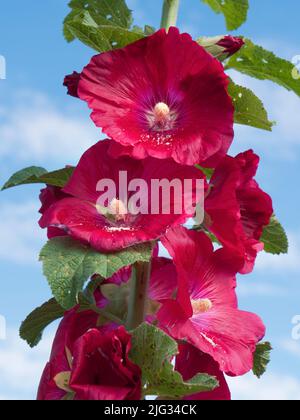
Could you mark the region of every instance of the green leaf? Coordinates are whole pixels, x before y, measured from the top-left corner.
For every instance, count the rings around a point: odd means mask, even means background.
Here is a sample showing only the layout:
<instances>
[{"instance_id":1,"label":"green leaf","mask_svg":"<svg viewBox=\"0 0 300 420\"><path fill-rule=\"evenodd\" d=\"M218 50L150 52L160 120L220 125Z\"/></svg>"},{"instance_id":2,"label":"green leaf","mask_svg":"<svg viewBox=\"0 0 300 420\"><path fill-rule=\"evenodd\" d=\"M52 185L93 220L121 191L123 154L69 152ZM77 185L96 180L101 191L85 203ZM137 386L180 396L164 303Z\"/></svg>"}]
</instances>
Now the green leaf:
<instances>
[{"instance_id":1,"label":"green leaf","mask_svg":"<svg viewBox=\"0 0 300 420\"><path fill-rule=\"evenodd\" d=\"M151 257L152 245L148 243L139 245L111 254L103 254L94 250L88 246L69 237L59 237L51 240L45 245L40 254L40 259L43 263L43 270L54 296L59 304L65 309L69 309L76 305L77 301L78 293L81 292L85 283L92 275L97 274L106 279L109 278L123 267L131 265L139 261L149 261Z\"/></svg>"},{"instance_id":2,"label":"green leaf","mask_svg":"<svg viewBox=\"0 0 300 420\"><path fill-rule=\"evenodd\" d=\"M67 41L70 42L77 38L85 44L99 52L108 51L117 48L121 48L147 35L151 32L152 28L147 25L144 30L136 26L132 26L132 13L128 8L124 0L73 0L68 4L72 10L66 18L64 22L64 34Z\"/></svg>"},{"instance_id":3,"label":"green leaf","mask_svg":"<svg viewBox=\"0 0 300 420\"><path fill-rule=\"evenodd\" d=\"M42 338L43 331L46 327L59 318L63 317L65 310L57 303L55 299L51 299L40 307L34 310L26 319L22 324L20 328L20 337L28 343L30 347L35 347L39 343Z\"/></svg>"},{"instance_id":4,"label":"green leaf","mask_svg":"<svg viewBox=\"0 0 300 420\"><path fill-rule=\"evenodd\" d=\"M245 39L245 45L237 54L231 57L227 64L227 69L234 69L242 73L261 80L270 80L287 89L295 92L300 97L300 80L295 79L292 75L295 67L291 62L277 57L271 52L266 50L261 47L254 44L248 39Z\"/></svg>"},{"instance_id":5,"label":"green leaf","mask_svg":"<svg viewBox=\"0 0 300 420\"><path fill-rule=\"evenodd\" d=\"M269 365L271 351L273 350L271 345L269 342L265 342L257 345L256 350L254 356L254 362L253 371L254 375L258 377L259 379L266 371L268 363Z\"/></svg>"},{"instance_id":6,"label":"green leaf","mask_svg":"<svg viewBox=\"0 0 300 420\"><path fill-rule=\"evenodd\" d=\"M4 185L1 190L5 190L22 184L30 183L30 180L34 180L41 176L46 174L47 170L41 167L38 167L33 166L26 168L17 172L13 175L11 177Z\"/></svg>"},{"instance_id":7,"label":"green leaf","mask_svg":"<svg viewBox=\"0 0 300 420\"><path fill-rule=\"evenodd\" d=\"M73 174L74 170L74 167L67 167L56 171L50 172L38 178L37 182L40 183L45 183L45 184L63 188L68 182Z\"/></svg>"},{"instance_id":8,"label":"green leaf","mask_svg":"<svg viewBox=\"0 0 300 420\"><path fill-rule=\"evenodd\" d=\"M201 392L213 391L219 385L216 379L206 374L199 374L189 381L185 382L179 372L175 371L171 361L174 356L178 354L178 346L176 342L161 330L151 325L145 323L132 332L132 349L130 355L131 360L142 368L143 384L146 390L145 395L156 395L168 398L179 398Z\"/></svg>"},{"instance_id":9,"label":"green leaf","mask_svg":"<svg viewBox=\"0 0 300 420\"><path fill-rule=\"evenodd\" d=\"M235 30L239 28L247 19L248 14L249 4L248 0L201 0L205 3L211 7L213 11L219 14L221 13L225 16L227 29L231 31L231 30Z\"/></svg>"},{"instance_id":10,"label":"green leaf","mask_svg":"<svg viewBox=\"0 0 300 420\"><path fill-rule=\"evenodd\" d=\"M29 167L15 173L5 184L2 189L3 190L22 185L29 184L37 184L42 183L53 186L60 187L64 187L67 183L71 177L75 169L70 167L65 168L55 171L51 172L47 172L44 168L34 167Z\"/></svg>"},{"instance_id":11,"label":"green leaf","mask_svg":"<svg viewBox=\"0 0 300 420\"><path fill-rule=\"evenodd\" d=\"M262 102L251 90L241 86L237 85L233 82L229 83L228 92L232 98L235 109L235 123L245 125L251 126L257 128L266 130L271 131L274 124L273 122L269 121L267 113Z\"/></svg>"},{"instance_id":12,"label":"green leaf","mask_svg":"<svg viewBox=\"0 0 300 420\"><path fill-rule=\"evenodd\" d=\"M273 255L287 254L289 246L288 239L284 229L275 216L273 216L270 223L264 230L261 239L265 246L264 250L268 253L275 254Z\"/></svg>"}]
</instances>

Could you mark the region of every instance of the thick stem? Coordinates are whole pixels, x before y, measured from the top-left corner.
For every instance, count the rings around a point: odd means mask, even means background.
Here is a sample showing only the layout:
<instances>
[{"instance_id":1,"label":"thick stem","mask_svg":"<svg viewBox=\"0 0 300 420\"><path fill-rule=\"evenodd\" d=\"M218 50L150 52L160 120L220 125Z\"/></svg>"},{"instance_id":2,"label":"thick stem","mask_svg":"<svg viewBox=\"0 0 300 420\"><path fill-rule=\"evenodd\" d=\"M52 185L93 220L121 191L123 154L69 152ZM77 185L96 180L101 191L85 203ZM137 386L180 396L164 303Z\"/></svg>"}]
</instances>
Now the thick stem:
<instances>
[{"instance_id":1,"label":"thick stem","mask_svg":"<svg viewBox=\"0 0 300 420\"><path fill-rule=\"evenodd\" d=\"M176 26L177 22L178 15L179 5L180 0L164 0L162 18L161 24L161 28L165 28L168 31L171 26Z\"/></svg>"},{"instance_id":2,"label":"thick stem","mask_svg":"<svg viewBox=\"0 0 300 420\"><path fill-rule=\"evenodd\" d=\"M131 330L136 328L145 321L147 305L148 289L151 271L151 262L147 263L136 263L133 269L130 297L129 298L128 312L127 323L127 329Z\"/></svg>"}]
</instances>

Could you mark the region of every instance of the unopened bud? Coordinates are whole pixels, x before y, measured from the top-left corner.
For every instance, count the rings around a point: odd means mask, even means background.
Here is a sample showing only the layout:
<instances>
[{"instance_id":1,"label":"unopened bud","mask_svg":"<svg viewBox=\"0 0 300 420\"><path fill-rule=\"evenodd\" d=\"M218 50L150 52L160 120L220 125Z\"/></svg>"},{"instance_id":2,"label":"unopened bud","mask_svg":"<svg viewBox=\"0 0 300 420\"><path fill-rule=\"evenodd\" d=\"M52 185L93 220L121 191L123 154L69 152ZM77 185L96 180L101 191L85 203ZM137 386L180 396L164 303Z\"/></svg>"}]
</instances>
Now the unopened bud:
<instances>
[{"instance_id":1,"label":"unopened bud","mask_svg":"<svg viewBox=\"0 0 300 420\"><path fill-rule=\"evenodd\" d=\"M243 46L245 44L242 38L230 36L229 35L225 36L219 36L210 38L206 37L200 38L197 42L202 46L211 54L216 58L221 61L225 60L239 51Z\"/></svg>"}]
</instances>

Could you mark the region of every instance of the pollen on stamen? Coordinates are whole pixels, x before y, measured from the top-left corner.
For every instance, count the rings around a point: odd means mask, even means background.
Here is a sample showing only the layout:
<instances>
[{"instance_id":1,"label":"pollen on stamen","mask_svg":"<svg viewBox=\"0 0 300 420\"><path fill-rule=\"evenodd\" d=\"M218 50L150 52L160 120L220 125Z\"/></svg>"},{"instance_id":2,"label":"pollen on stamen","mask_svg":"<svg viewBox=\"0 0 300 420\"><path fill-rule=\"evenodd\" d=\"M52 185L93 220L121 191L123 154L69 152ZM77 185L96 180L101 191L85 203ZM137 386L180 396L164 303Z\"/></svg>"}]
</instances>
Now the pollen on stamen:
<instances>
[{"instance_id":1,"label":"pollen on stamen","mask_svg":"<svg viewBox=\"0 0 300 420\"><path fill-rule=\"evenodd\" d=\"M200 299L198 300L192 300L192 305L193 311L195 315L198 314L208 312L212 307L213 306L211 301L208 299Z\"/></svg>"},{"instance_id":2,"label":"pollen on stamen","mask_svg":"<svg viewBox=\"0 0 300 420\"><path fill-rule=\"evenodd\" d=\"M122 201L115 198L111 201L111 202L109 206L109 213L115 216L115 219L118 221L124 221L128 213L128 211L125 205Z\"/></svg>"},{"instance_id":3,"label":"pollen on stamen","mask_svg":"<svg viewBox=\"0 0 300 420\"><path fill-rule=\"evenodd\" d=\"M170 116L170 110L169 106L165 103L164 102L160 102L156 104L154 108L154 113L155 121L158 123L163 123L167 121Z\"/></svg>"}]
</instances>

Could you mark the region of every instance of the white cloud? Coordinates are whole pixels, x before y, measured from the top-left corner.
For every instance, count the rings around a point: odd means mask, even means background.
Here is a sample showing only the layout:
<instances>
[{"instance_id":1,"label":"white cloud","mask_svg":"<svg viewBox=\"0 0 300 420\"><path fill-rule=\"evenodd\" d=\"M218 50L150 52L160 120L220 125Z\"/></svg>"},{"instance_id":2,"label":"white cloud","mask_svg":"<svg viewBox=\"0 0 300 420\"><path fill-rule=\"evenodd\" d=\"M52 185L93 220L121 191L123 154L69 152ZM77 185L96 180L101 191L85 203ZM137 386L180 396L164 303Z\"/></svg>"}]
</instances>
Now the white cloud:
<instances>
[{"instance_id":1,"label":"white cloud","mask_svg":"<svg viewBox=\"0 0 300 420\"><path fill-rule=\"evenodd\" d=\"M66 164L76 162L84 151L99 139L101 136L100 130L95 128L89 117L89 113L87 110L85 118L78 115L78 109L74 108L73 110L59 109L45 95L30 91L19 92L12 104L1 110L0 121L0 158L28 162L36 164L42 162L52 162Z\"/></svg>"},{"instance_id":2,"label":"white cloud","mask_svg":"<svg viewBox=\"0 0 300 420\"><path fill-rule=\"evenodd\" d=\"M40 378L45 365L49 357L51 347L53 338L52 334L48 333L36 349L30 349L26 343L19 338L17 330L12 329L7 332L7 341L0 341L0 375L1 379L0 386L0 400L16 400L21 399L30 400L35 399Z\"/></svg>"},{"instance_id":3,"label":"white cloud","mask_svg":"<svg viewBox=\"0 0 300 420\"><path fill-rule=\"evenodd\" d=\"M232 392L232 396L234 400L300 400L300 380L292 376L273 373L267 373L260 379L258 379L251 374L237 378L227 378Z\"/></svg>"},{"instance_id":4,"label":"white cloud","mask_svg":"<svg viewBox=\"0 0 300 420\"><path fill-rule=\"evenodd\" d=\"M298 357L296 358L300 358L300 341L290 339L286 339L281 342L281 348L286 351L292 355Z\"/></svg>"},{"instance_id":5,"label":"white cloud","mask_svg":"<svg viewBox=\"0 0 300 420\"><path fill-rule=\"evenodd\" d=\"M1 238L4 238L0 242L0 259L21 264L32 264L38 261L38 253L44 241L45 243L45 232L40 229L38 225L38 221L39 217L38 212L39 205L38 201L30 201L17 203L7 202L1 202L0 213L0 226Z\"/></svg>"},{"instance_id":6,"label":"white cloud","mask_svg":"<svg viewBox=\"0 0 300 420\"><path fill-rule=\"evenodd\" d=\"M288 233L289 241L289 253L280 255L279 256L275 255L268 254L264 252L260 253L257 259L256 268L259 270L269 270L273 271L298 272L300 271L300 234Z\"/></svg>"}]
</instances>

